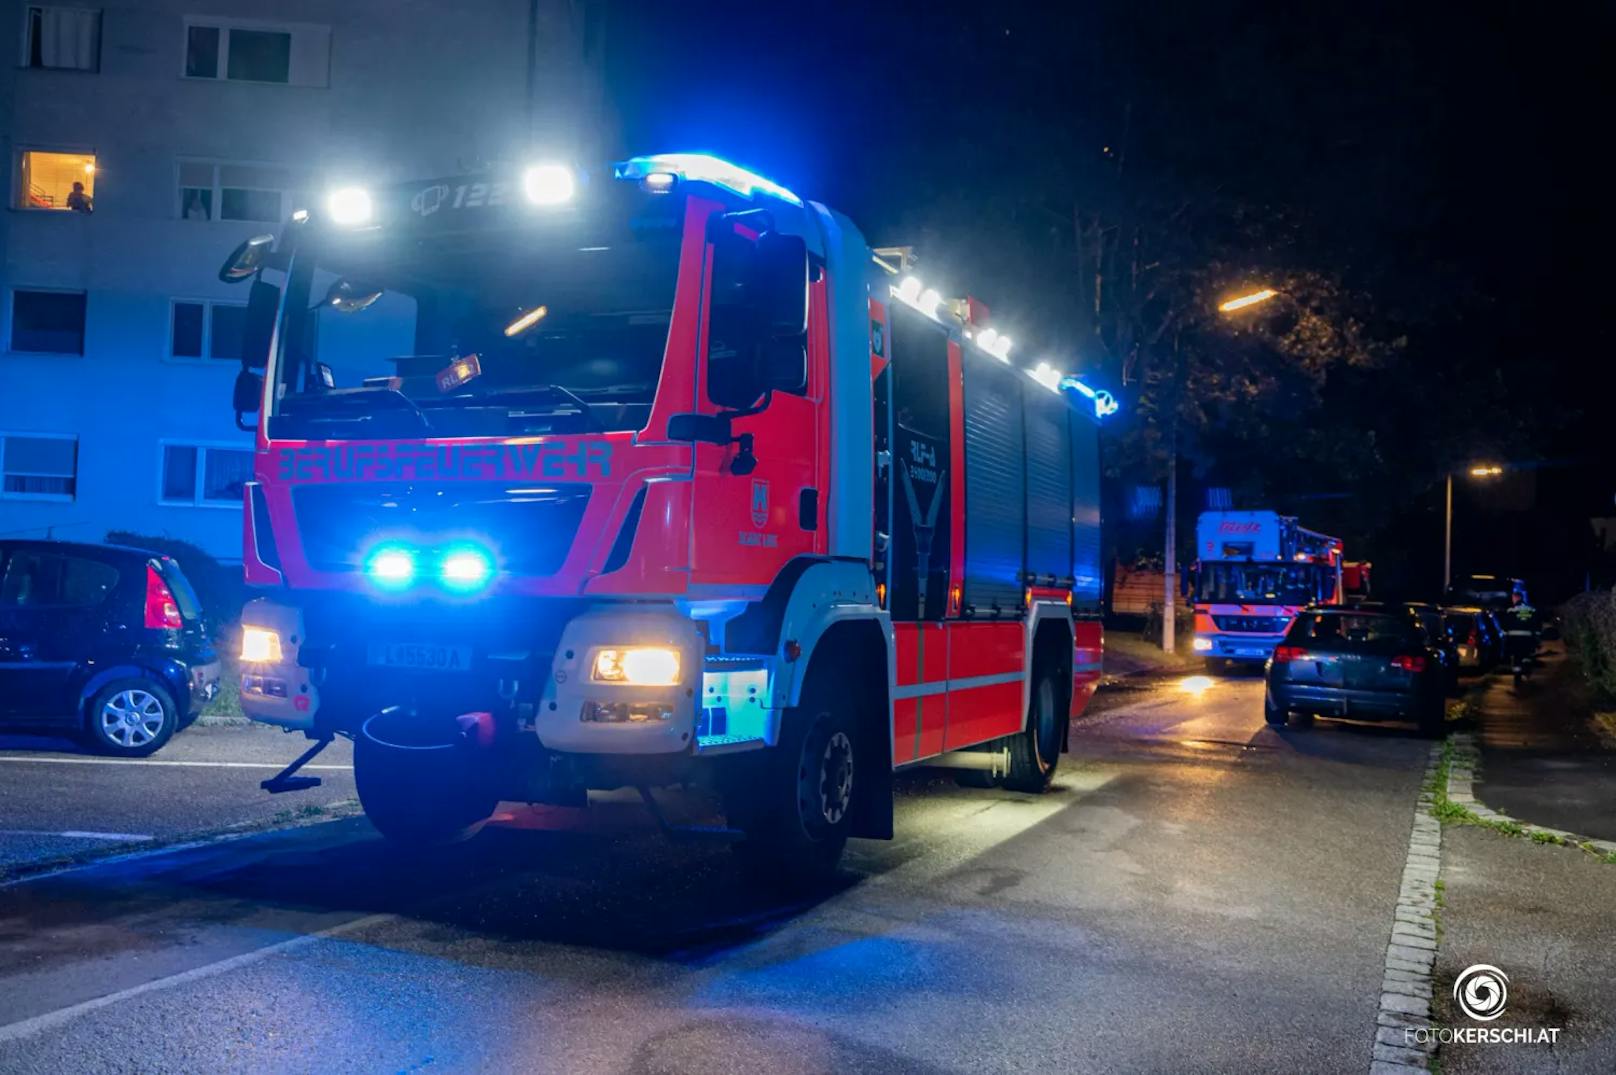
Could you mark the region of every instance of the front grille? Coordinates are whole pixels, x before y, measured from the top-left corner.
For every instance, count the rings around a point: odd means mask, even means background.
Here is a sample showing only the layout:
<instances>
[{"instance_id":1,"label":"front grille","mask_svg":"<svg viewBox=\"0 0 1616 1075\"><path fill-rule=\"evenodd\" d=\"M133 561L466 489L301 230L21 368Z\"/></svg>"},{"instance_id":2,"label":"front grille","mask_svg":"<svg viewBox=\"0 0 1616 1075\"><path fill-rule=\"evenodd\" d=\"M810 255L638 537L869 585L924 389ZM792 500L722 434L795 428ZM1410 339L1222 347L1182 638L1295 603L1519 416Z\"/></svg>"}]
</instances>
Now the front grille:
<instances>
[{"instance_id":1,"label":"front grille","mask_svg":"<svg viewBox=\"0 0 1616 1075\"><path fill-rule=\"evenodd\" d=\"M1215 615L1211 618L1218 629L1233 632L1275 635L1284 631L1287 622L1284 618L1269 616Z\"/></svg>"},{"instance_id":2,"label":"front grille","mask_svg":"<svg viewBox=\"0 0 1616 1075\"><path fill-rule=\"evenodd\" d=\"M393 539L425 544L463 540L477 541L495 550L502 571L535 577L555 573L566 558L589 498L589 485L561 484L542 486L455 482L382 485L333 484L295 487L292 500L305 557L311 568L322 571L357 571L367 550L379 541Z\"/></svg>"}]
</instances>

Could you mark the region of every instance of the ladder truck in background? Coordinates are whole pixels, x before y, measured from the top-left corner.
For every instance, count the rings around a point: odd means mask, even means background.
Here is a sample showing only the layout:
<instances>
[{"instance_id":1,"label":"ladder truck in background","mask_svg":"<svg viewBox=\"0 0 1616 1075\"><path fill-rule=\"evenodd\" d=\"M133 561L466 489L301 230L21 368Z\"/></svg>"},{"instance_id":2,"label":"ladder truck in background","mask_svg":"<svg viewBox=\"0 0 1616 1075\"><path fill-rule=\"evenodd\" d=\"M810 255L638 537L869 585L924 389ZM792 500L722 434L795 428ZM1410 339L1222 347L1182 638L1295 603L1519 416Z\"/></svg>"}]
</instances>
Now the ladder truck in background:
<instances>
[{"instance_id":1,"label":"ladder truck in background","mask_svg":"<svg viewBox=\"0 0 1616 1075\"><path fill-rule=\"evenodd\" d=\"M1263 663L1270 657L1298 611L1309 604L1339 604L1343 596L1342 541L1301 527L1296 518L1269 511L1206 511L1197 520L1197 560L1193 567L1194 651L1212 662Z\"/></svg>"}]
</instances>

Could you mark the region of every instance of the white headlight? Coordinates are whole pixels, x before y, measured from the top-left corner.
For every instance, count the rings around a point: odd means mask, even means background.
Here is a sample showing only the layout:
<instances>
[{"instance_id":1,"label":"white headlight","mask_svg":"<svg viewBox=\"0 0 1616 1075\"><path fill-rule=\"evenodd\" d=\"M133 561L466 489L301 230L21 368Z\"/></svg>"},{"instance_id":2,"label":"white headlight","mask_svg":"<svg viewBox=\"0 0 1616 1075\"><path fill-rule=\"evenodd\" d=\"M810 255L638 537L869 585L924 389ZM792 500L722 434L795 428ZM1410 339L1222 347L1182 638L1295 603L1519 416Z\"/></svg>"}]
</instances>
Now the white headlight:
<instances>
[{"instance_id":1,"label":"white headlight","mask_svg":"<svg viewBox=\"0 0 1616 1075\"><path fill-rule=\"evenodd\" d=\"M372 199L368 191L360 187L347 187L335 190L328 196L327 203L328 214L334 223L344 226L355 226L369 223L373 213Z\"/></svg>"},{"instance_id":2,"label":"white headlight","mask_svg":"<svg viewBox=\"0 0 1616 1075\"><path fill-rule=\"evenodd\" d=\"M594 681L639 686L671 686L679 683L681 667L680 656L677 650L665 647L626 647L622 648L604 648L596 652L592 673Z\"/></svg>"},{"instance_id":3,"label":"white headlight","mask_svg":"<svg viewBox=\"0 0 1616 1075\"><path fill-rule=\"evenodd\" d=\"M524 192L532 203L542 205L553 205L565 203L573 198L575 190L575 180L571 169L564 165L556 164L538 164L528 168L523 177Z\"/></svg>"}]
</instances>

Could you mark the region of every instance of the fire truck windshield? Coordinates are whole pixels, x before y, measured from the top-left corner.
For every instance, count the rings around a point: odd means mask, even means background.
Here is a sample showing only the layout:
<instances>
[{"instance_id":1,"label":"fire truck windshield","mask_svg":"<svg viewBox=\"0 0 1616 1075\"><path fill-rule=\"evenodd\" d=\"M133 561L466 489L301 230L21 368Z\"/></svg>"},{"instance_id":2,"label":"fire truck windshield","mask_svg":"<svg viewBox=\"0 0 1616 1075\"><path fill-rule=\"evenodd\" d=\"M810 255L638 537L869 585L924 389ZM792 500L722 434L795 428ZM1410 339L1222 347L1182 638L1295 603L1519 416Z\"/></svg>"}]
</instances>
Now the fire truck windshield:
<instances>
[{"instance_id":1,"label":"fire truck windshield","mask_svg":"<svg viewBox=\"0 0 1616 1075\"><path fill-rule=\"evenodd\" d=\"M1201 563L1196 580L1196 600L1203 603L1301 605L1329 596L1330 568L1323 564L1289 564L1234 562Z\"/></svg>"},{"instance_id":2,"label":"fire truck windshield","mask_svg":"<svg viewBox=\"0 0 1616 1075\"><path fill-rule=\"evenodd\" d=\"M590 243L511 228L417 238L359 237L313 249L290 272L277 380L281 386L269 428L272 436L347 439L422 436L513 436L640 428L647 419L661 369L671 316L679 251L677 235L669 230Z\"/></svg>"}]
</instances>

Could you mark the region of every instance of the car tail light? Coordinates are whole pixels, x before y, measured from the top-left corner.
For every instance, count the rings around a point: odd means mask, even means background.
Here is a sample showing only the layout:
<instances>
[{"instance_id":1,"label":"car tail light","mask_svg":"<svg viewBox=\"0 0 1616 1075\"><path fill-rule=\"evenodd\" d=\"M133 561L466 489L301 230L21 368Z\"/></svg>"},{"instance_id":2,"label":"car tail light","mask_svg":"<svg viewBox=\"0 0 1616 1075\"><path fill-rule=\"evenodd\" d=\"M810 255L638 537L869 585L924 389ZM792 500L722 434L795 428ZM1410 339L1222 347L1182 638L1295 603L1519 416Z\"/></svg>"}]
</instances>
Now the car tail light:
<instances>
[{"instance_id":1,"label":"car tail light","mask_svg":"<svg viewBox=\"0 0 1616 1075\"><path fill-rule=\"evenodd\" d=\"M1479 646L1479 635L1476 629L1472 628L1469 633L1467 639L1467 645L1474 647Z\"/></svg>"},{"instance_id":2,"label":"car tail light","mask_svg":"<svg viewBox=\"0 0 1616 1075\"><path fill-rule=\"evenodd\" d=\"M1277 662L1285 662L1302 659L1306 656L1306 651L1303 647L1282 645L1274 649L1273 660Z\"/></svg>"},{"instance_id":3,"label":"car tail light","mask_svg":"<svg viewBox=\"0 0 1616 1075\"><path fill-rule=\"evenodd\" d=\"M1414 673L1424 672L1426 665L1426 657L1417 655L1400 655L1393 658L1391 662L1392 667Z\"/></svg>"},{"instance_id":4,"label":"car tail light","mask_svg":"<svg viewBox=\"0 0 1616 1075\"><path fill-rule=\"evenodd\" d=\"M179 629L183 627L183 622L178 606L170 589L154 567L148 566L147 570L144 615L144 626L150 629Z\"/></svg>"}]
</instances>

